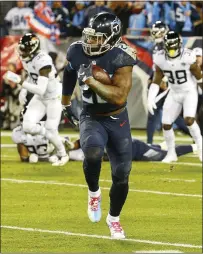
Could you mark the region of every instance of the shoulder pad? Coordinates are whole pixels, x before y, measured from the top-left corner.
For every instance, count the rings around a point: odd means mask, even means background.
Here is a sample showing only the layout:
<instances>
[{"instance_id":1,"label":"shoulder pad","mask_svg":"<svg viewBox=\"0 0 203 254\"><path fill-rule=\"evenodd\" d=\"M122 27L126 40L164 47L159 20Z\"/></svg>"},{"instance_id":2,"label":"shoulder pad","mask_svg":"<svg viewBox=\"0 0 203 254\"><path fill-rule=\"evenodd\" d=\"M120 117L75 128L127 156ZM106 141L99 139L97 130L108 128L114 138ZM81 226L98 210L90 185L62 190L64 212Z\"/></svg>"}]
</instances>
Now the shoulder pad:
<instances>
[{"instance_id":1,"label":"shoulder pad","mask_svg":"<svg viewBox=\"0 0 203 254\"><path fill-rule=\"evenodd\" d=\"M153 60L155 64L157 64L161 62L165 55L165 51L164 50L160 50L154 53L156 54L153 54Z\"/></svg>"},{"instance_id":2,"label":"shoulder pad","mask_svg":"<svg viewBox=\"0 0 203 254\"><path fill-rule=\"evenodd\" d=\"M116 47L121 49L122 50L130 56L135 60L137 59L137 53L136 49L131 47L128 45L124 43L119 43Z\"/></svg>"},{"instance_id":3,"label":"shoulder pad","mask_svg":"<svg viewBox=\"0 0 203 254\"><path fill-rule=\"evenodd\" d=\"M46 66L51 65L52 67L53 61L52 63L52 59L47 53L43 52L40 52L33 60L34 67L37 72L39 72L39 70Z\"/></svg>"},{"instance_id":4,"label":"shoulder pad","mask_svg":"<svg viewBox=\"0 0 203 254\"><path fill-rule=\"evenodd\" d=\"M75 41L77 42L73 42L68 48L67 52L66 59L71 62L72 57L74 57L75 53L76 49L77 51L78 46L81 47L82 45L82 41Z\"/></svg>"},{"instance_id":5,"label":"shoulder pad","mask_svg":"<svg viewBox=\"0 0 203 254\"><path fill-rule=\"evenodd\" d=\"M184 49L182 57L183 61L183 62L190 65L195 63L196 61L196 57L195 52L189 49L185 48Z\"/></svg>"}]
</instances>

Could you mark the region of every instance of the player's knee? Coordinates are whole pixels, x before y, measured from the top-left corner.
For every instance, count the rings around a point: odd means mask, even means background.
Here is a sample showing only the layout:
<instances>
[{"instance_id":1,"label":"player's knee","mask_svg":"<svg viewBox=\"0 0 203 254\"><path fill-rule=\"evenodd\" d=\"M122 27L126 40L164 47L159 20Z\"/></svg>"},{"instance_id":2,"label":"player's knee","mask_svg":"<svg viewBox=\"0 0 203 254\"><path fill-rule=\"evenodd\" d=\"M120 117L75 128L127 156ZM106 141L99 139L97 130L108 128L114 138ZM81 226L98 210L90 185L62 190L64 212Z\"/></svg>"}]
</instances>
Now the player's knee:
<instances>
[{"instance_id":1,"label":"player's knee","mask_svg":"<svg viewBox=\"0 0 203 254\"><path fill-rule=\"evenodd\" d=\"M47 139L50 139L59 133L58 132L56 129L46 129L45 136Z\"/></svg>"},{"instance_id":2,"label":"player's knee","mask_svg":"<svg viewBox=\"0 0 203 254\"><path fill-rule=\"evenodd\" d=\"M129 174L124 174L123 177L118 176L116 175L112 175L112 180L113 184L120 185L124 185L128 184L129 180Z\"/></svg>"},{"instance_id":3,"label":"player's knee","mask_svg":"<svg viewBox=\"0 0 203 254\"><path fill-rule=\"evenodd\" d=\"M90 162L94 162L101 161L104 153L103 149L100 147L87 147L84 149L83 150L86 161Z\"/></svg>"},{"instance_id":4,"label":"player's knee","mask_svg":"<svg viewBox=\"0 0 203 254\"><path fill-rule=\"evenodd\" d=\"M32 133L33 131L33 127L34 127L33 123L26 121L24 121L23 124L23 131L27 133Z\"/></svg>"},{"instance_id":5,"label":"player's knee","mask_svg":"<svg viewBox=\"0 0 203 254\"><path fill-rule=\"evenodd\" d=\"M191 117L185 117L184 119L185 123L187 126L191 126L194 122L195 118Z\"/></svg>"},{"instance_id":6,"label":"player's knee","mask_svg":"<svg viewBox=\"0 0 203 254\"><path fill-rule=\"evenodd\" d=\"M163 124L162 126L164 130L170 130L172 127L172 125L167 124Z\"/></svg>"},{"instance_id":7,"label":"player's knee","mask_svg":"<svg viewBox=\"0 0 203 254\"><path fill-rule=\"evenodd\" d=\"M114 183L128 183L128 180L131 169L131 165L132 165L131 161L127 162L121 163L115 166L114 166L112 174L112 179Z\"/></svg>"}]
</instances>

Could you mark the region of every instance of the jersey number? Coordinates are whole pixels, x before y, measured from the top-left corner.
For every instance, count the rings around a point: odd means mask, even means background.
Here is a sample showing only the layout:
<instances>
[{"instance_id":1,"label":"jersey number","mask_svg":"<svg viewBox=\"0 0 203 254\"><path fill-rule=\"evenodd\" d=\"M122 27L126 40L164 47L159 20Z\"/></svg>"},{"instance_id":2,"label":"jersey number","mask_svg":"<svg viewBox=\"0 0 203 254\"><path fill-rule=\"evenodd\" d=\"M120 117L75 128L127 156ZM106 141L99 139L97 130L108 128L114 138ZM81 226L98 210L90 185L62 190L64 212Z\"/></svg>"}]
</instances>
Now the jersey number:
<instances>
[{"instance_id":1,"label":"jersey number","mask_svg":"<svg viewBox=\"0 0 203 254\"><path fill-rule=\"evenodd\" d=\"M37 145L36 148L32 145L28 146L26 146L28 150L30 153L34 153L38 155L41 155L42 156L47 154L47 144L40 144L42 145Z\"/></svg>"},{"instance_id":2,"label":"jersey number","mask_svg":"<svg viewBox=\"0 0 203 254\"><path fill-rule=\"evenodd\" d=\"M174 84L182 84L186 82L187 82L187 77L186 72L185 70L175 71L175 76L174 78L174 73L171 71L164 70L163 72L165 73L168 78L169 83ZM176 81L175 79L177 79L177 83Z\"/></svg>"}]
</instances>

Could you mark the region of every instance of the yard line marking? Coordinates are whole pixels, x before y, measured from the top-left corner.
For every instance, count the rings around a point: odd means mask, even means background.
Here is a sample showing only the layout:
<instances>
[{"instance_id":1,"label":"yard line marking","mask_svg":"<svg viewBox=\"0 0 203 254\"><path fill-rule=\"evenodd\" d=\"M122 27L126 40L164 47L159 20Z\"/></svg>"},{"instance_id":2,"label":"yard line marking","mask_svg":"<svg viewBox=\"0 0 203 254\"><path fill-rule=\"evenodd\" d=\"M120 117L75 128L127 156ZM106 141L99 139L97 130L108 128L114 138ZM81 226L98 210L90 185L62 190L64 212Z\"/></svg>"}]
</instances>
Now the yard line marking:
<instances>
[{"instance_id":1,"label":"yard line marking","mask_svg":"<svg viewBox=\"0 0 203 254\"><path fill-rule=\"evenodd\" d=\"M72 236L86 237L90 238L94 238L110 240L124 241L133 242L144 243L149 244L160 245L173 246L189 248L195 248L200 249L203 247L200 245L187 244L179 243L172 243L155 241L147 240L135 239L131 238L119 239L113 239L109 236L99 235L95 235L80 233L76 233L64 231L54 230L50 230L34 228L27 228L14 226L10 226L2 225L1 228L11 229L25 231L40 232L45 233L60 234Z\"/></svg>"},{"instance_id":2,"label":"yard line marking","mask_svg":"<svg viewBox=\"0 0 203 254\"><path fill-rule=\"evenodd\" d=\"M171 163L166 164L165 162L166 167L168 164L168 166L175 165L185 165L198 167L202 167L202 164L200 163L193 163L179 162L171 162L173 163ZM153 163L154 163L161 164L159 163L163 164L163 162L159 161L153 161ZM152 161L147 162L150 163L152 163Z\"/></svg>"},{"instance_id":3,"label":"yard line marking","mask_svg":"<svg viewBox=\"0 0 203 254\"><path fill-rule=\"evenodd\" d=\"M1 158L15 158L16 159L20 157L16 155L17 156L5 155L1 155Z\"/></svg>"},{"instance_id":4,"label":"yard line marking","mask_svg":"<svg viewBox=\"0 0 203 254\"><path fill-rule=\"evenodd\" d=\"M1 148L14 148L18 145L15 144L1 144Z\"/></svg>"},{"instance_id":5,"label":"yard line marking","mask_svg":"<svg viewBox=\"0 0 203 254\"><path fill-rule=\"evenodd\" d=\"M103 182L108 182L112 183L112 180L101 179L98 181ZM135 183L133 182L127 182L130 183Z\"/></svg>"},{"instance_id":6,"label":"yard line marking","mask_svg":"<svg viewBox=\"0 0 203 254\"><path fill-rule=\"evenodd\" d=\"M8 181L10 182L22 184L23 183L32 183L37 184L60 185L70 186L77 187L87 188L87 185L81 184L67 183L63 182L49 181L43 181L29 180L15 179L5 178L1 178L2 181ZM129 190L129 191L134 192L144 193L148 193L162 195L180 196L189 197L196 197L201 198L202 196L203 195L193 194L188 194L178 193L164 192L148 190L130 189ZM107 190L111 190L110 189L109 187L101 187L101 189Z\"/></svg>"},{"instance_id":7,"label":"yard line marking","mask_svg":"<svg viewBox=\"0 0 203 254\"><path fill-rule=\"evenodd\" d=\"M160 250L162 251L158 250L157 251L155 250L150 251L146 251L142 250L144 251L133 251L133 253L185 253L180 251L174 250Z\"/></svg>"},{"instance_id":8,"label":"yard line marking","mask_svg":"<svg viewBox=\"0 0 203 254\"><path fill-rule=\"evenodd\" d=\"M168 178L159 178L163 180L176 181L189 182L196 182L196 180L192 179L190 180L182 179Z\"/></svg>"}]
</instances>

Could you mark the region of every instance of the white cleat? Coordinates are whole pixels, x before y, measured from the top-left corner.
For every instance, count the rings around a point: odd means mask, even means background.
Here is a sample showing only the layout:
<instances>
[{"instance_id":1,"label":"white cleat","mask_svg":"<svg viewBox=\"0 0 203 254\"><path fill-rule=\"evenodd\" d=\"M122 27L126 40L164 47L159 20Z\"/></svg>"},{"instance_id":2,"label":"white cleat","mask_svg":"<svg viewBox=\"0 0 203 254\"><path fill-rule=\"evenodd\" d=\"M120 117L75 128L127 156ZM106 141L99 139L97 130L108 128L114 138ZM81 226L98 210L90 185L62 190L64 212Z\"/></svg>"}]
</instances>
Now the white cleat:
<instances>
[{"instance_id":1,"label":"white cleat","mask_svg":"<svg viewBox=\"0 0 203 254\"><path fill-rule=\"evenodd\" d=\"M59 159L57 155L53 155L49 157L49 161L50 163L54 163L58 161Z\"/></svg>"},{"instance_id":2,"label":"white cleat","mask_svg":"<svg viewBox=\"0 0 203 254\"><path fill-rule=\"evenodd\" d=\"M166 156L162 161L163 163L167 163L176 162L178 159L176 154L167 154Z\"/></svg>"},{"instance_id":3,"label":"white cleat","mask_svg":"<svg viewBox=\"0 0 203 254\"><path fill-rule=\"evenodd\" d=\"M101 195L100 195L97 197L91 197L89 193L88 194L88 208L87 213L88 211L88 216L91 222L99 222L101 219Z\"/></svg>"},{"instance_id":4,"label":"white cleat","mask_svg":"<svg viewBox=\"0 0 203 254\"><path fill-rule=\"evenodd\" d=\"M69 155L66 154L66 155L59 158L56 162L52 163L52 166L64 166L69 160Z\"/></svg>"},{"instance_id":5,"label":"white cleat","mask_svg":"<svg viewBox=\"0 0 203 254\"><path fill-rule=\"evenodd\" d=\"M119 221L117 222L112 222L108 220L108 216L106 219L106 222L110 230L112 240L113 239L124 239L125 237L125 235L122 227L121 226Z\"/></svg>"}]
</instances>

